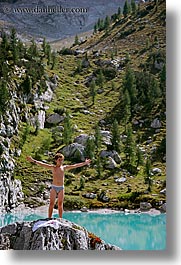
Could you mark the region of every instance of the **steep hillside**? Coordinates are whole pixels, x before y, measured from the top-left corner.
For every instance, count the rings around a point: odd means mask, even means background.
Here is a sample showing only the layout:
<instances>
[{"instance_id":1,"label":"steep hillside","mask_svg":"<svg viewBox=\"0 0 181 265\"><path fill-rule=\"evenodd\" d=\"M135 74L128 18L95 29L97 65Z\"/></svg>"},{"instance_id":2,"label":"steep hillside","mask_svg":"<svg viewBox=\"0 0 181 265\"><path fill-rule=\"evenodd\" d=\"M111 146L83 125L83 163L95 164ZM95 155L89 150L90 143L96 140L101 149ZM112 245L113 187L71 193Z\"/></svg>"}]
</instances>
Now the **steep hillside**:
<instances>
[{"instance_id":1,"label":"steep hillside","mask_svg":"<svg viewBox=\"0 0 181 265\"><path fill-rule=\"evenodd\" d=\"M165 87L166 79L165 64L166 60L165 56L165 20L166 16L165 1L153 1L153 2L140 5L136 11L125 15L117 14L109 19L109 23L104 29L96 28L96 32L89 38L81 42L78 38L71 48L64 48L51 55L51 64L48 55L42 58L45 65L45 73L51 80L56 79L57 84L52 100L43 104L43 111L45 111L45 121L41 123L41 127L30 125L22 149L21 156L16 159L15 178L21 180L25 197L24 203L31 206L46 204L51 180L51 173L42 169L35 165L31 165L25 160L26 155L31 155L35 158L51 162L55 152L60 151L65 154L65 163L71 163L82 161L87 157L91 158L92 162L90 167L75 170L66 174L65 187L65 201L64 205L66 209L79 209L84 206L91 208L101 207L124 208L138 208L141 201L151 202L152 206L159 208L166 200L164 188L166 187L166 152L165 148L166 138L166 98ZM19 136L23 135L23 126L19 134Z\"/></svg>"}]
</instances>

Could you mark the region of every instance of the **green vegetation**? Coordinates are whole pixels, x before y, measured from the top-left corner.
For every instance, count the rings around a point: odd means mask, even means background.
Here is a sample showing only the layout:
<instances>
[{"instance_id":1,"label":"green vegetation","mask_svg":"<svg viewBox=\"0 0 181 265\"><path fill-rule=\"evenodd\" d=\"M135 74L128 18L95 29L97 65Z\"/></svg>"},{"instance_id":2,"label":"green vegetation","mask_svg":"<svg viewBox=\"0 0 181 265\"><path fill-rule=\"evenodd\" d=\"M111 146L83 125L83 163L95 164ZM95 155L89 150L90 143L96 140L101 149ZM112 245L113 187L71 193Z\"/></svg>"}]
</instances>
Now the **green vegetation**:
<instances>
[{"instance_id":1,"label":"green vegetation","mask_svg":"<svg viewBox=\"0 0 181 265\"><path fill-rule=\"evenodd\" d=\"M40 205L36 198L43 197L48 185L51 181L51 173L35 165L32 165L25 160L26 155L31 155L38 159L45 160L51 163L53 154L74 141L75 137L81 134L88 134L88 139L85 145L85 156L92 159L91 167L86 167L65 173L65 209L79 209L84 206L91 208L107 207L116 208L138 208L140 200L151 202L153 206L158 207L159 201L166 201L166 197L159 192L166 186L166 167L165 163L166 141L166 119L165 115L166 97L165 18L165 1L158 1L157 5L153 2L144 4L138 7L134 1L125 1L123 12L120 8L111 18L107 17L103 20L99 19L94 28L95 35L80 44L76 35L74 46L70 48L65 48L55 54L51 52L51 46L44 40L42 45L39 49L33 41L28 48L23 46L16 39L13 34L10 41L9 37L4 34L0 45L0 60L13 63L3 67L3 63L0 64L0 74L5 82L9 82L8 73L13 69L15 62L26 69L26 74L18 80L20 92L26 94L35 93L37 86L42 93L45 88L43 81L50 80L54 75L58 76L58 85L54 91L54 96L51 102L46 102L46 116L57 113L64 117L63 121L56 125L45 123L45 129L39 129L37 125L31 126L22 122L19 129L19 135L13 137L12 146L22 147L22 155L16 159L17 165L14 178L18 178L22 181L26 204ZM102 151L112 152L116 151L119 158L114 168L108 168L108 157L99 156ZM152 129L151 124L156 118L161 121L161 127ZM29 109L32 116L37 114L32 102L29 102ZM111 138L105 140L102 131L110 131ZM65 157L65 163L80 162L78 160ZM157 167L161 170L161 174L152 174L152 168ZM93 193L97 196L92 199L84 197L88 193ZM108 202L101 201L101 193L109 198ZM127 178L125 182L120 183L115 180L123 177ZM7 87L0 83L0 91L6 91ZM2 106L6 106L8 99L8 89L6 97ZM77 47L82 53L76 53ZM23 62L22 57L28 61ZM3 151L1 146L0 154ZM13 78L17 78L14 74Z\"/></svg>"}]
</instances>

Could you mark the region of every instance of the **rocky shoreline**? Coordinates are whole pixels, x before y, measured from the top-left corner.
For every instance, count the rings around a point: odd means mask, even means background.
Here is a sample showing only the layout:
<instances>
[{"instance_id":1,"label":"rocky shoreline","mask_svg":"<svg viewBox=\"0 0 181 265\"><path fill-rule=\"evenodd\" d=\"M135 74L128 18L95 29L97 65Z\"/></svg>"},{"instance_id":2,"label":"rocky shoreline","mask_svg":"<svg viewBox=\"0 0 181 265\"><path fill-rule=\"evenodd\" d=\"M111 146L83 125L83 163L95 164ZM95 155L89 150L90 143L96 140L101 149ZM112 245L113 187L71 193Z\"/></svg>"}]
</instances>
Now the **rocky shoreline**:
<instances>
[{"instance_id":1,"label":"rocky shoreline","mask_svg":"<svg viewBox=\"0 0 181 265\"><path fill-rule=\"evenodd\" d=\"M133 213L138 214L145 213L153 215L157 215L162 213L166 213L166 202L164 206L160 209L152 208L140 208L132 210L132 209L117 210L113 209L106 208L94 209L88 209L85 207L84 207L79 210L67 210L63 212L73 212L77 213L86 212L92 213L107 214L118 213L122 213L129 214L127 213L135 214ZM21 205L11 211L12 214L28 214L40 214L46 217L47 217L48 209L49 206L47 205L42 206L33 208L26 207L23 205ZM58 214L58 210L54 208L53 213L54 214Z\"/></svg>"},{"instance_id":2,"label":"rocky shoreline","mask_svg":"<svg viewBox=\"0 0 181 265\"><path fill-rule=\"evenodd\" d=\"M121 250L120 248L114 245L108 244L100 238L87 230L87 229L67 220L63 219L48 218L46 219L40 219L36 221L26 222L17 222L0 228L0 250L7 250L11 249L16 250Z\"/></svg>"}]
</instances>

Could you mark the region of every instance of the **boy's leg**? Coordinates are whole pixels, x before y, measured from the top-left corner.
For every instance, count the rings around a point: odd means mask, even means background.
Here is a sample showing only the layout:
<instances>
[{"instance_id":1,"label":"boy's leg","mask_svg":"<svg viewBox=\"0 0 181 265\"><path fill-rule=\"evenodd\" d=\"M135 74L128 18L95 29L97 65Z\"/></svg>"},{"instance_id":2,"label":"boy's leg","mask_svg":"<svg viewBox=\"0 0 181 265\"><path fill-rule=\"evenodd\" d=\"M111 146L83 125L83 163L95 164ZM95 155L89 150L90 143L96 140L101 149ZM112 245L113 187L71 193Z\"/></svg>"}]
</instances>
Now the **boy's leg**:
<instances>
[{"instance_id":1,"label":"boy's leg","mask_svg":"<svg viewBox=\"0 0 181 265\"><path fill-rule=\"evenodd\" d=\"M64 194L64 190L61 190L58 194L58 205L59 217L62 218L63 212L63 206Z\"/></svg>"},{"instance_id":2,"label":"boy's leg","mask_svg":"<svg viewBox=\"0 0 181 265\"><path fill-rule=\"evenodd\" d=\"M56 198L56 191L53 189L51 189L50 194L50 201L48 213L48 217L51 218L52 216L54 206Z\"/></svg>"}]
</instances>

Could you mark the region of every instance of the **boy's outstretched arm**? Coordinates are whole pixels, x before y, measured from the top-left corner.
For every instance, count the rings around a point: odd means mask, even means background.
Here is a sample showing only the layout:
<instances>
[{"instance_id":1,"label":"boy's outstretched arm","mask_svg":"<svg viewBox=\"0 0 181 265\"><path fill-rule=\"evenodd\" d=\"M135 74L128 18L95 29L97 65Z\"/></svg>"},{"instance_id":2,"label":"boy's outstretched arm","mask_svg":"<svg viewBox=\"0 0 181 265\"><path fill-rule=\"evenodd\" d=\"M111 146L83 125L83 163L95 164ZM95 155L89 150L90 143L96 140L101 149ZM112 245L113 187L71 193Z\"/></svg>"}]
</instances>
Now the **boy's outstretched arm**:
<instances>
[{"instance_id":1,"label":"boy's outstretched arm","mask_svg":"<svg viewBox=\"0 0 181 265\"><path fill-rule=\"evenodd\" d=\"M27 155L26 160L30 162L35 163L35 164L48 169L52 169L53 167L53 165L50 165L46 163L39 161L38 161L34 159L30 156L28 156Z\"/></svg>"},{"instance_id":2,"label":"boy's outstretched arm","mask_svg":"<svg viewBox=\"0 0 181 265\"><path fill-rule=\"evenodd\" d=\"M66 170L74 169L80 167L87 165L90 165L91 161L90 159L86 159L85 162L83 162L71 165L65 165L64 168Z\"/></svg>"}]
</instances>

